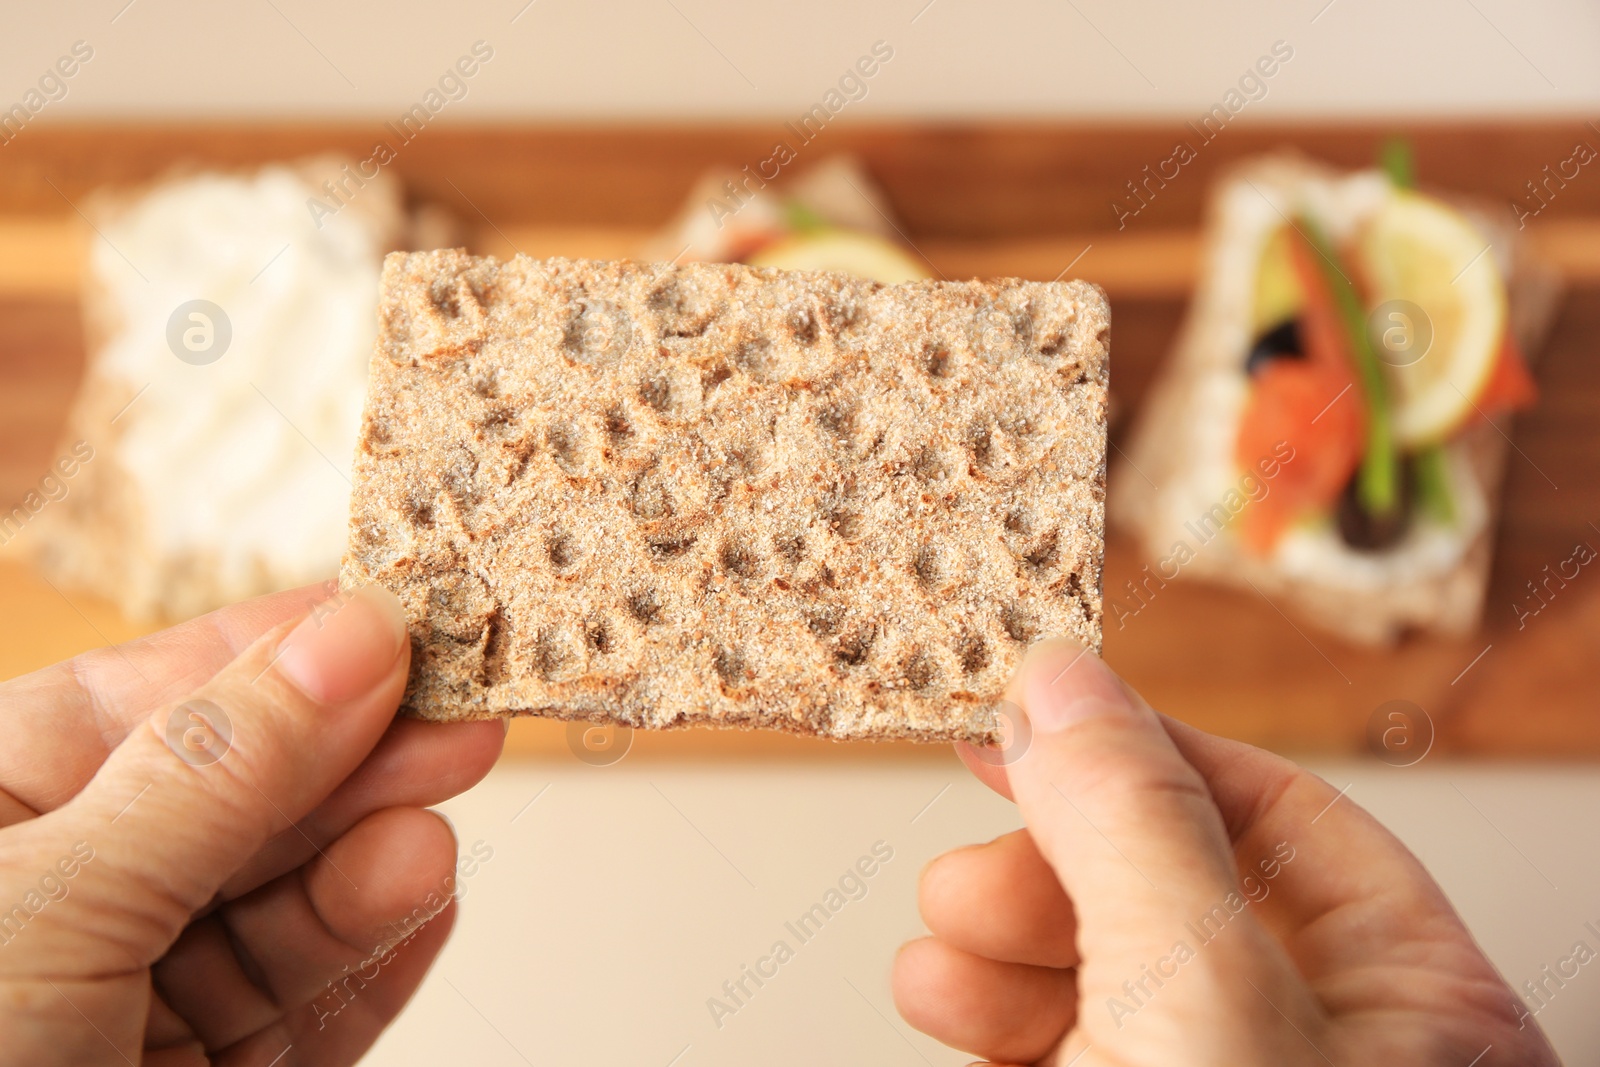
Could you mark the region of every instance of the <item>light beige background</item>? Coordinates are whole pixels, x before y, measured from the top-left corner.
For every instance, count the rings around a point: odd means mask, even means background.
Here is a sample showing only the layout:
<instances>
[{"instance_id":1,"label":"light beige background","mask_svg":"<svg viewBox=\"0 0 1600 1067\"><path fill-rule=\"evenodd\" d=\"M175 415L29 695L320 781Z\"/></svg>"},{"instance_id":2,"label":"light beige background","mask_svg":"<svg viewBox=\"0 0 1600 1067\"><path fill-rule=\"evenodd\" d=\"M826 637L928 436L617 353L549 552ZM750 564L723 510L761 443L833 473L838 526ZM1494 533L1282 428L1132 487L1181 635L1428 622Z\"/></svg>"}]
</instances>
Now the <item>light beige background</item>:
<instances>
[{"instance_id":1,"label":"light beige background","mask_svg":"<svg viewBox=\"0 0 1600 1067\"><path fill-rule=\"evenodd\" d=\"M1600 111L1600 6L1584 0L1218 0L1203 3L1100 0L919 0L764 3L747 0L533 0L423 0L334 4L318 0L133 0L96 0L84 3L10 5L0 39L0 100L12 101L78 38L91 42L97 54L48 113L49 121L118 116L390 117L420 97L446 67L481 38L497 55L450 110L450 122L512 117L557 119L786 117L808 109L873 42L884 39L896 53L850 112L856 119L908 115L1182 115L1212 105L1275 40L1287 41L1296 54L1249 113L1287 115Z\"/></svg>"},{"instance_id":2,"label":"light beige background","mask_svg":"<svg viewBox=\"0 0 1600 1067\"><path fill-rule=\"evenodd\" d=\"M410 1008L368 1059L383 1066L592 1064L691 1067L859 1065L958 1067L971 1061L910 1030L893 1011L888 966L898 944L923 932L913 904L917 873L937 853L1016 828L1015 808L975 782L952 758L947 767L676 766L625 760L614 766L507 764L469 794L447 805L465 851L481 841L494 855L467 880L456 935ZM1579 937L1600 949L1583 924L1600 920L1600 863L1593 814L1600 810L1600 782L1589 772L1472 767L1427 760L1413 768L1325 762L1315 768L1394 829L1436 874L1501 971L1517 986L1568 954ZM890 843L896 855L870 882L867 897L847 905L734 1016L716 1028L705 1001L785 934L783 923L806 909L877 839ZM1583 968L1539 1017L1572 1067L1600 1062L1599 964Z\"/></svg>"}]
</instances>

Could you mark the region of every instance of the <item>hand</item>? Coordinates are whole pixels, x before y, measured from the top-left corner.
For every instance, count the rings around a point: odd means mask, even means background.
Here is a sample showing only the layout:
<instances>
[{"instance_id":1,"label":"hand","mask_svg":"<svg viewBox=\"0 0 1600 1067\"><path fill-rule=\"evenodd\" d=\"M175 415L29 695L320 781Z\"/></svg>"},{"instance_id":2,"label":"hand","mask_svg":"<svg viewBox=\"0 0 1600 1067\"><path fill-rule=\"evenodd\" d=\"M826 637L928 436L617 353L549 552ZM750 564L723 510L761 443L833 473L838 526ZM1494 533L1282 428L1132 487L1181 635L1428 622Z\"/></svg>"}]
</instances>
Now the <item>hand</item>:
<instances>
[{"instance_id":1,"label":"hand","mask_svg":"<svg viewBox=\"0 0 1600 1067\"><path fill-rule=\"evenodd\" d=\"M0 686L0 1035L0 1064L329 1065L354 1063L409 998L447 936L454 916L455 840L446 822L423 808L462 791L488 772L504 741L501 722L444 725L393 719L406 682L411 650L399 604L389 592L370 587L311 608L333 590L306 589L241 604L119 648L102 649Z\"/></svg>"},{"instance_id":2,"label":"hand","mask_svg":"<svg viewBox=\"0 0 1600 1067\"><path fill-rule=\"evenodd\" d=\"M1155 713L1097 658L1062 640L1033 647L1007 693L1025 711L1032 733L1025 752L1002 768L962 755L978 776L1017 803L1028 829L939 857L923 872L919 904L932 936L904 946L893 969L896 1001L909 1023L947 1043L997 1062L1086 1067L1204 1064L1286 1067L1356 1067L1369 1064L1534 1067L1558 1063L1548 1043L1418 861L1374 819L1317 777L1263 751L1203 734Z\"/></svg>"}]
</instances>

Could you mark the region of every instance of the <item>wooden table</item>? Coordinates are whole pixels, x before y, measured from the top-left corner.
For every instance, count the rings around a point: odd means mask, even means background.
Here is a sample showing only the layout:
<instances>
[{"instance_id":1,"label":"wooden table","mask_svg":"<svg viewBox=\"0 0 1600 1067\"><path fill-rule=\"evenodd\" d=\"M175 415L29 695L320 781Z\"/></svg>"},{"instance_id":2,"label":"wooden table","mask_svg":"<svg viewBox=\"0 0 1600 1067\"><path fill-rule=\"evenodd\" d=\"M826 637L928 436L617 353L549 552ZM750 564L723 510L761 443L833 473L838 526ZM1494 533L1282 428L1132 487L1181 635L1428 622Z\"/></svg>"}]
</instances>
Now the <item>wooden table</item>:
<instances>
[{"instance_id":1,"label":"wooden table","mask_svg":"<svg viewBox=\"0 0 1600 1067\"><path fill-rule=\"evenodd\" d=\"M1108 622L1105 656L1158 706L1205 729L1294 753L1362 750L1373 710L1392 698L1413 701L1433 718L1437 751L1486 756L1600 756L1600 710L1594 697L1600 652L1600 578L1585 571L1521 630L1514 609L1542 568L1567 558L1580 540L1600 548L1600 379L1600 180L1570 183L1530 225L1530 238L1573 284L1539 365L1543 401L1517 424L1484 629L1469 641L1412 640L1391 651L1359 650L1312 629L1297 630L1259 597L1180 580L1120 628ZM1114 302L1113 442L1121 435L1177 328L1197 264L1197 220L1206 180L1228 161L1287 142L1340 164L1363 165L1389 130L1356 126L1230 129L1121 232L1110 205L1145 163L1167 157L1181 126L830 127L826 151L854 150L882 182L918 252L946 277L1004 274L1050 279L1073 261L1072 274L1105 284ZM84 363L75 289L89 233L72 206L94 185L142 180L180 161L239 166L331 148L365 156L375 131L354 127L117 128L28 130L0 160L0 500L8 506L42 475ZM474 251L624 256L677 207L690 182L709 164L765 159L773 131L743 127L678 129L431 129L393 165L417 198L439 201L467 222ZM1421 174L1456 188L1510 201L1579 140L1600 141L1583 123L1431 125L1411 129ZM135 638L142 630L82 591L54 589L18 561L0 559L0 677L10 677L90 647ZM824 743L767 735L695 731L634 737L638 756L698 758L717 755L948 758L945 749ZM512 750L528 754L566 753L565 726L528 720L513 729ZM1144 563L1130 543L1112 534L1105 573L1108 598Z\"/></svg>"}]
</instances>

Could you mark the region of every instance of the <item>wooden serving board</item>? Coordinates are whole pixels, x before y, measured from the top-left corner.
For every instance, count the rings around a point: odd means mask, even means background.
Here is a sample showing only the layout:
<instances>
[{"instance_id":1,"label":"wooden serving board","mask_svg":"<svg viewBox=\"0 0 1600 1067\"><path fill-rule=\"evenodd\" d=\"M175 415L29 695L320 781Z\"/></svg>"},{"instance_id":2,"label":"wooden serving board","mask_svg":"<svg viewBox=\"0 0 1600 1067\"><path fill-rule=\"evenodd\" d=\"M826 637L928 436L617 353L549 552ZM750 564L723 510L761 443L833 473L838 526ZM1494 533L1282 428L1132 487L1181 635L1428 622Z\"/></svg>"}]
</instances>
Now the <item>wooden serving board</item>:
<instances>
[{"instance_id":1,"label":"wooden serving board","mask_svg":"<svg viewBox=\"0 0 1600 1067\"><path fill-rule=\"evenodd\" d=\"M1369 718L1387 700L1410 700L1428 713L1436 730L1435 750L1480 756L1600 756L1600 722L1591 675L1600 653L1600 580L1585 569L1519 628L1518 607L1539 606L1527 589L1584 543L1600 547L1600 340L1600 186L1574 182L1529 225L1530 240L1573 286L1538 365L1542 402L1516 424L1484 630L1468 640L1417 639L1386 651L1359 649L1286 618L1262 598L1180 579L1119 626L1108 618L1105 656L1160 708L1211 731L1294 753L1352 752L1366 747ZM882 182L916 250L946 277L1004 274L1050 279L1062 271L1104 284L1113 299L1113 444L1117 442L1175 334L1198 262L1198 214L1207 177L1229 160L1287 143L1340 164L1362 165L1390 130L1367 127L1232 130L1121 231L1109 206L1145 162L1166 158L1177 130L1155 126L830 128L828 150L855 150ZM0 174L0 502L9 507L44 473L84 362L75 291L90 232L75 213L76 200L97 184L140 181L180 163L238 166L333 149L366 155L374 132L357 128L180 128L32 130L7 147ZM750 127L672 130L482 129L430 131L394 165L410 189L457 212L476 252L607 257L627 255L676 208L692 180L708 165L766 158L770 131ZM145 631L83 591L53 588L20 562L0 556L0 678L14 676L88 648L133 638ZM1451 188L1509 200L1548 163L1567 158L1576 140L1598 139L1579 122L1423 126L1410 131L1423 175L1447 175ZM949 758L944 748L831 744L771 735L697 731L634 736L636 755L698 758L725 755ZM566 754L566 725L526 720L514 727L510 749L525 754ZM1108 543L1105 583L1108 601L1146 562L1114 532Z\"/></svg>"}]
</instances>

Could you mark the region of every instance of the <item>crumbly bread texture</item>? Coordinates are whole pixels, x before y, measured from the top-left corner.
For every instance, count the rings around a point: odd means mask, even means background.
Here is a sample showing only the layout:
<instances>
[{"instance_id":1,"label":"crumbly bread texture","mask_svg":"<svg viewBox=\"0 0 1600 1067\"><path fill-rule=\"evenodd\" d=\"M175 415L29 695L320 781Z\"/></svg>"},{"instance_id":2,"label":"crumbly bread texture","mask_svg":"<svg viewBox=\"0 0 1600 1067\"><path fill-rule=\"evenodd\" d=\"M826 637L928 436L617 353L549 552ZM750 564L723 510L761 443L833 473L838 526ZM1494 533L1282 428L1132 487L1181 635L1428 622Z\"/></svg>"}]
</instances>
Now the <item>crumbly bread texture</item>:
<instances>
[{"instance_id":1,"label":"crumbly bread texture","mask_svg":"<svg viewBox=\"0 0 1600 1067\"><path fill-rule=\"evenodd\" d=\"M698 724L774 728L834 738L998 739L1001 690L1029 641L1057 632L1099 648L1109 310L1102 291L1085 283L984 282L883 285L835 274L786 272L733 265L480 259L445 251L387 257L342 583L378 582L399 594L412 625L413 671L405 703L411 714L438 720L529 714L658 728Z\"/></svg>"}]
</instances>

